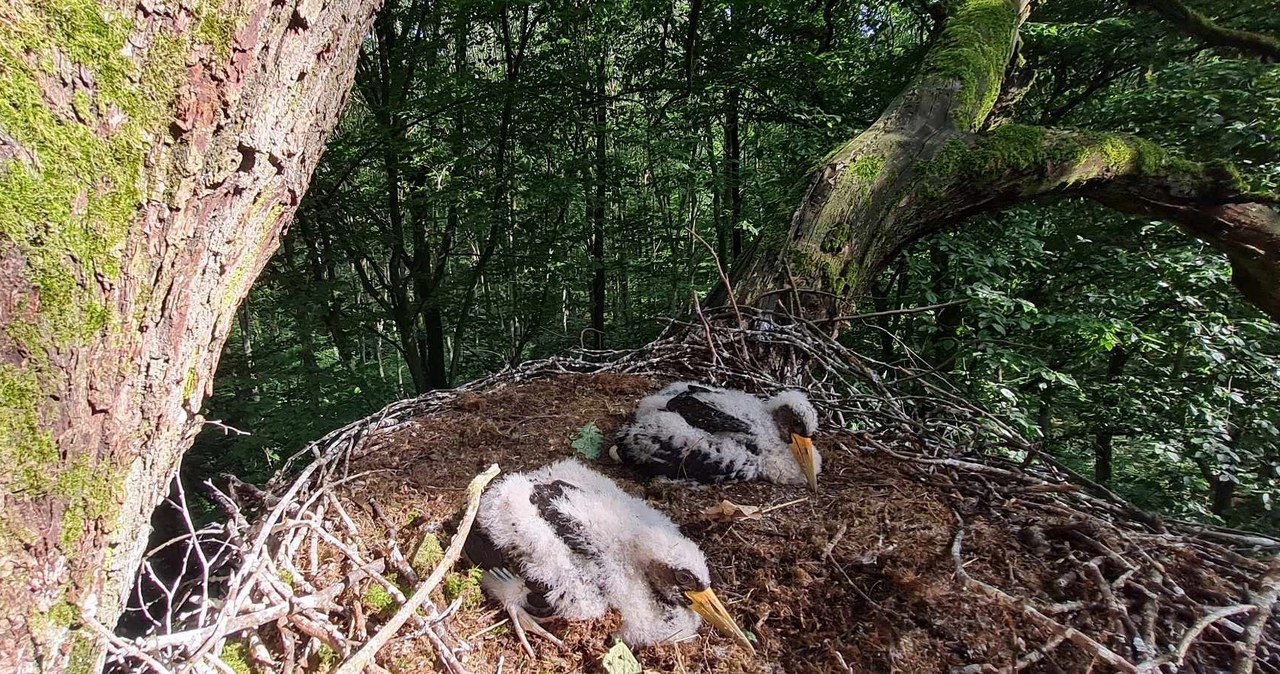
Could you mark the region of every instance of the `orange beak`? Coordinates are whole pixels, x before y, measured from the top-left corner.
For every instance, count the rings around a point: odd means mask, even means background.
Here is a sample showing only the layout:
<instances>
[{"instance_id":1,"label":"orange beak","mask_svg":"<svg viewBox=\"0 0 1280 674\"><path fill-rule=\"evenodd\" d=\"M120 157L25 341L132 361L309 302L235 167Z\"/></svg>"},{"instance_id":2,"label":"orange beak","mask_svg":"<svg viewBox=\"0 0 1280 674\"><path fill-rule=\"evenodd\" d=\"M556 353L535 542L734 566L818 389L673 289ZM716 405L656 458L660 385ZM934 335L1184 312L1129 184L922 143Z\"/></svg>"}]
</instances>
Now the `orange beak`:
<instances>
[{"instance_id":1,"label":"orange beak","mask_svg":"<svg viewBox=\"0 0 1280 674\"><path fill-rule=\"evenodd\" d=\"M791 435L792 441L789 446L805 477L812 491L817 492L817 464L816 451L811 438L793 433Z\"/></svg>"},{"instance_id":2,"label":"orange beak","mask_svg":"<svg viewBox=\"0 0 1280 674\"><path fill-rule=\"evenodd\" d=\"M746 647L752 655L756 655L754 647L743 632L711 589L684 592L692 603L691 608L706 621L719 631Z\"/></svg>"}]
</instances>

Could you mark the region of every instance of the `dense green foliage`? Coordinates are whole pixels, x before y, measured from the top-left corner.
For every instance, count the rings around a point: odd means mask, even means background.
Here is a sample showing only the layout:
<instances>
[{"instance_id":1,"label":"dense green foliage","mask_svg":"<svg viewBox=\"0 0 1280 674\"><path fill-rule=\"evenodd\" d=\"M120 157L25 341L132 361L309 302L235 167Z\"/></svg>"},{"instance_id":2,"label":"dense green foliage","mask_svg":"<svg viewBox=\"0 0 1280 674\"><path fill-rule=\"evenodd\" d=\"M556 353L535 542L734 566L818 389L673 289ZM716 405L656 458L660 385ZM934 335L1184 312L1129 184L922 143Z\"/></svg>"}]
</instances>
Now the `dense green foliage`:
<instances>
[{"instance_id":1,"label":"dense green foliage","mask_svg":"<svg viewBox=\"0 0 1280 674\"><path fill-rule=\"evenodd\" d=\"M307 440L396 399L577 345L637 346L718 282L717 258L727 267L762 231L788 220L815 164L873 120L918 70L941 25L930 3L911 1L536 3L398 0L388 3L364 51L351 104L281 250L254 289L227 348L207 414L253 435L206 431L187 460L192 476L226 469L260 480ZM1239 299L1226 260L1169 225L1121 216L1091 204L1025 204L918 244L879 280L866 311L951 303L938 309L855 322L844 338L875 358L948 370L962 391L1014 420L1052 452L1140 503L1179 514L1268 527L1280 455L1280 330ZM1037 78L1012 116L1018 122L1132 133L1198 160L1234 161L1253 190L1275 190L1280 172L1280 68L1237 54L1212 52L1151 16L1108 0L1065 0L1040 7L1023 31L1023 57ZM1273 30L1278 19L1243 1L1196 4L1226 25Z\"/></svg>"}]
</instances>

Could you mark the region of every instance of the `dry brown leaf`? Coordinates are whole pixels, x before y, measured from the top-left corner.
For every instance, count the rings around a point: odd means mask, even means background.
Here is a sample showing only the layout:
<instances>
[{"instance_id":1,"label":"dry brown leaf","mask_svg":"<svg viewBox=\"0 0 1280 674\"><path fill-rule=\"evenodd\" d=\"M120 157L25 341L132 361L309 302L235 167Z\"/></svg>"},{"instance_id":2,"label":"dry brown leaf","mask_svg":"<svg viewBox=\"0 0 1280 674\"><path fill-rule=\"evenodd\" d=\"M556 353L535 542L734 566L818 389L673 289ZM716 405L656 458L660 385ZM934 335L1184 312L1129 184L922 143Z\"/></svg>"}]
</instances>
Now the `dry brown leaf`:
<instances>
[{"instance_id":1,"label":"dry brown leaf","mask_svg":"<svg viewBox=\"0 0 1280 674\"><path fill-rule=\"evenodd\" d=\"M762 517L761 507L756 506L736 504L728 500L723 500L718 504L703 510L703 515L712 521L731 521L743 519L757 520Z\"/></svg>"}]
</instances>

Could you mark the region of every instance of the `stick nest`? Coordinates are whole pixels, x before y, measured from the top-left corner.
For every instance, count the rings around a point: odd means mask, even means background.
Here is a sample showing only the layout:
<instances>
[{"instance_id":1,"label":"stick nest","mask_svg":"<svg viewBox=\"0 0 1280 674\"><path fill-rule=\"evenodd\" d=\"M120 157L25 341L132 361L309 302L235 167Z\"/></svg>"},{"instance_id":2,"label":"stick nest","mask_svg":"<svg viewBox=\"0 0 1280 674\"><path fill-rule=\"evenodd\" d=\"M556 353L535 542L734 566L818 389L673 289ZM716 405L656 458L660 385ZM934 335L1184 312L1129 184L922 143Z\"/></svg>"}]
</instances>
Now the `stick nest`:
<instances>
[{"instance_id":1,"label":"stick nest","mask_svg":"<svg viewBox=\"0 0 1280 674\"><path fill-rule=\"evenodd\" d=\"M233 480L206 485L227 519L201 529L192 526L181 491L171 501L188 531L151 551L141 571L129 620L113 635L92 624L109 644L109 668L147 671L599 672L618 619L550 626L567 644L563 651L540 641L537 661L524 657L496 609L479 595L474 573L449 558L468 484L492 462L510 473L575 454L571 443L591 423L608 439L640 398L668 381L688 378L765 393L800 385L826 417L818 444L825 458L819 494L762 483L701 487L639 481L606 461L599 468L673 517L707 554L717 592L757 642L758 659L706 631L695 641L646 649L636 654L647 671L676 672L1224 672L1280 672L1280 627L1271 615L1280 586L1279 541L1256 534L1166 519L1143 511L1061 465L1001 420L963 399L943 379L924 371L887 366L852 352L810 325L755 312L702 315L692 324L674 322L661 339L633 351L585 351L525 364L454 389L399 402L321 438L291 459L264 491ZM760 515L727 520L705 514L724 500L761 508ZM401 626L387 623L415 595L428 598Z\"/></svg>"}]
</instances>

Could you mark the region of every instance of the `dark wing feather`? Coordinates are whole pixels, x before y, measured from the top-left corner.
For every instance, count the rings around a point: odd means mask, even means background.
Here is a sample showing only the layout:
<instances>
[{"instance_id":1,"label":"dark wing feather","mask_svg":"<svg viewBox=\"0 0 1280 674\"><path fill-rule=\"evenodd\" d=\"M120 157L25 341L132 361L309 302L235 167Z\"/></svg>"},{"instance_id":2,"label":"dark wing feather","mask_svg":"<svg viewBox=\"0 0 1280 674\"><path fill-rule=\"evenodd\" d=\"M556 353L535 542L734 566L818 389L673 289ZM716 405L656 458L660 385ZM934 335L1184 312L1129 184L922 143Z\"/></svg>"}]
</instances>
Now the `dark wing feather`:
<instances>
[{"instance_id":1,"label":"dark wing feather","mask_svg":"<svg viewBox=\"0 0 1280 674\"><path fill-rule=\"evenodd\" d=\"M473 565L486 570L498 568L504 568L511 569L511 561L482 529L477 525L472 527L464 543L463 554Z\"/></svg>"},{"instance_id":2,"label":"dark wing feather","mask_svg":"<svg viewBox=\"0 0 1280 674\"><path fill-rule=\"evenodd\" d=\"M650 476L693 480L700 483L709 484L750 479L757 477L754 472L740 467L735 469L726 466L719 457L699 447L691 449L677 443L670 436L648 435L644 438L647 448L642 460L632 460L633 465L643 473ZM750 452L758 454L760 449L751 441L742 441L742 446ZM629 446L623 445L624 450Z\"/></svg>"},{"instance_id":3,"label":"dark wing feather","mask_svg":"<svg viewBox=\"0 0 1280 674\"><path fill-rule=\"evenodd\" d=\"M691 426L708 433L749 433L752 429L746 421L733 416L698 398L692 390L673 397L667 402L666 409L678 414Z\"/></svg>"},{"instance_id":4,"label":"dark wing feather","mask_svg":"<svg viewBox=\"0 0 1280 674\"><path fill-rule=\"evenodd\" d=\"M533 485L530 501L537 509L541 517L549 523L555 533L574 552L590 557L594 552L589 542L583 534L578 522L557 507L555 501L570 491L580 491L577 486L562 480L556 480L550 483Z\"/></svg>"},{"instance_id":5,"label":"dark wing feather","mask_svg":"<svg viewBox=\"0 0 1280 674\"><path fill-rule=\"evenodd\" d=\"M544 618L554 614L555 610L546 599L546 595L550 588L539 582L528 578L515 560L505 554L479 526L473 526L464 543L463 554L474 565L484 570L505 569L521 577L529 589L524 601L526 611L535 617Z\"/></svg>"}]
</instances>

